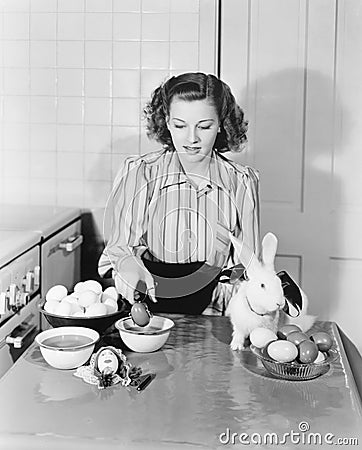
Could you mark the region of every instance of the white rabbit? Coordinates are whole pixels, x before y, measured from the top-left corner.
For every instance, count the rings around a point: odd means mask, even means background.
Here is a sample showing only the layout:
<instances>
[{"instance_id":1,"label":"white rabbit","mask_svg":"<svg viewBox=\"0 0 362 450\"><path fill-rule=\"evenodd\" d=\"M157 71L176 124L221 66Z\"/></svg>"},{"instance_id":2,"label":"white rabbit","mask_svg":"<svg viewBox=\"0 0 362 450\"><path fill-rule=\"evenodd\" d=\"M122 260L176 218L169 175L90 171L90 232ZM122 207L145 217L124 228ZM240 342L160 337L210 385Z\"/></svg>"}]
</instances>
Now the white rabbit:
<instances>
[{"instance_id":1,"label":"white rabbit","mask_svg":"<svg viewBox=\"0 0 362 450\"><path fill-rule=\"evenodd\" d=\"M308 298L301 290L302 300L302 308L298 317L289 317L283 311L286 302L281 281L274 269L274 262L278 242L276 236L271 233L267 233L262 242L262 261L260 262L256 256L249 252L248 260L245 260L248 253L240 240L230 235L235 250L246 270L247 280L238 281L237 290L230 300L226 313L230 317L233 327L233 337L230 345L233 350L240 350L245 348L245 342L254 328L261 327L268 328L275 332L283 325L287 323L298 325L303 331L307 331L313 324L316 318L306 314L308 303Z\"/></svg>"}]
</instances>

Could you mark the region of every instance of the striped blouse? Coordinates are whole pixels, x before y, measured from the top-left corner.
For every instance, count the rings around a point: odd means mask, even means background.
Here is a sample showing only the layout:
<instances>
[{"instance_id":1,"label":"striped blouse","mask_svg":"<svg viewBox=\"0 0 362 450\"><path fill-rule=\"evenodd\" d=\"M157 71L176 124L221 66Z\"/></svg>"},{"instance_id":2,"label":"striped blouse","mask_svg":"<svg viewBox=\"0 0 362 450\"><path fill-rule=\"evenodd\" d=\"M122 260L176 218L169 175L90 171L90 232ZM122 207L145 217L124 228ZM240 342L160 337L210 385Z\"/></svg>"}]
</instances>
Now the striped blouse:
<instances>
[{"instance_id":1,"label":"striped blouse","mask_svg":"<svg viewBox=\"0 0 362 450\"><path fill-rule=\"evenodd\" d=\"M169 263L185 263L203 261L210 265L221 268L230 266L239 262L237 257L232 252L229 233L240 238L246 244L245 248L259 254L259 208L258 175L254 169L232 162L214 150L210 160L209 175L202 185L196 186L185 172L180 162L176 151L164 149L144 155L128 157L116 177L111 197L106 207L105 227L110 229L110 236L99 262L99 273L102 277L110 269L116 269L125 256L132 254L140 256L147 250L154 260Z\"/></svg>"}]
</instances>

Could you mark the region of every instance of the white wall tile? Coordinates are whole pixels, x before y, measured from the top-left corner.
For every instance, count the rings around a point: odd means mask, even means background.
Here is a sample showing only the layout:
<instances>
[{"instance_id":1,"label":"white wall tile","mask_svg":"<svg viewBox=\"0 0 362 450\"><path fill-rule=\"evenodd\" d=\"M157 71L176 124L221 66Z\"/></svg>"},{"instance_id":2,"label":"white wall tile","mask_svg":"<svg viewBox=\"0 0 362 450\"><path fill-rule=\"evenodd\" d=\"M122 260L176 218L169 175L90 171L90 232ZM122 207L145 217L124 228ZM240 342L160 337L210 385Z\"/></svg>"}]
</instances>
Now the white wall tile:
<instances>
[{"instance_id":1,"label":"white wall tile","mask_svg":"<svg viewBox=\"0 0 362 450\"><path fill-rule=\"evenodd\" d=\"M30 151L34 151L38 150L41 151L45 151L56 152L56 124L32 124L30 131Z\"/></svg>"},{"instance_id":2,"label":"white wall tile","mask_svg":"<svg viewBox=\"0 0 362 450\"><path fill-rule=\"evenodd\" d=\"M85 112L84 123L87 124L102 125L106 125L110 124L111 120L111 99L105 98L99 98L85 97Z\"/></svg>"},{"instance_id":3,"label":"white wall tile","mask_svg":"<svg viewBox=\"0 0 362 450\"><path fill-rule=\"evenodd\" d=\"M117 153L124 154L128 154L133 153L138 151L139 145L139 127L127 127L113 126L112 131L112 153L117 154Z\"/></svg>"},{"instance_id":4,"label":"white wall tile","mask_svg":"<svg viewBox=\"0 0 362 450\"><path fill-rule=\"evenodd\" d=\"M4 68L3 75L3 87L5 95L28 95L30 91L30 77L28 68Z\"/></svg>"},{"instance_id":5,"label":"white wall tile","mask_svg":"<svg viewBox=\"0 0 362 450\"><path fill-rule=\"evenodd\" d=\"M57 69L57 92L59 96L81 96L83 93L83 69Z\"/></svg>"},{"instance_id":6,"label":"white wall tile","mask_svg":"<svg viewBox=\"0 0 362 450\"><path fill-rule=\"evenodd\" d=\"M4 126L2 130L3 136L3 150L27 151L29 147L30 131L29 124L9 124Z\"/></svg>"},{"instance_id":7,"label":"white wall tile","mask_svg":"<svg viewBox=\"0 0 362 450\"><path fill-rule=\"evenodd\" d=\"M56 174L56 152L48 152L32 151L30 154L30 176L37 178L54 178Z\"/></svg>"},{"instance_id":8,"label":"white wall tile","mask_svg":"<svg viewBox=\"0 0 362 450\"><path fill-rule=\"evenodd\" d=\"M140 12L141 6L141 0L114 0L113 5L113 12Z\"/></svg>"},{"instance_id":9,"label":"white wall tile","mask_svg":"<svg viewBox=\"0 0 362 450\"><path fill-rule=\"evenodd\" d=\"M142 42L141 46L142 68L159 69L164 69L169 67L169 52L170 48L168 42Z\"/></svg>"},{"instance_id":10,"label":"white wall tile","mask_svg":"<svg viewBox=\"0 0 362 450\"><path fill-rule=\"evenodd\" d=\"M197 14L187 13L179 13L175 14L171 14L170 25L170 37L171 41L198 41L199 37L199 29L198 25L199 17Z\"/></svg>"},{"instance_id":11,"label":"white wall tile","mask_svg":"<svg viewBox=\"0 0 362 450\"><path fill-rule=\"evenodd\" d=\"M84 40L84 15L80 13L58 13L57 18L58 18L57 31L57 38L60 40Z\"/></svg>"},{"instance_id":12,"label":"white wall tile","mask_svg":"<svg viewBox=\"0 0 362 450\"><path fill-rule=\"evenodd\" d=\"M113 97L133 97L138 98L140 95L140 71L136 70L114 70L112 83L113 89Z\"/></svg>"},{"instance_id":13,"label":"white wall tile","mask_svg":"<svg viewBox=\"0 0 362 450\"><path fill-rule=\"evenodd\" d=\"M84 41L58 41L57 46L57 66L65 68L84 68Z\"/></svg>"},{"instance_id":14,"label":"white wall tile","mask_svg":"<svg viewBox=\"0 0 362 450\"><path fill-rule=\"evenodd\" d=\"M142 3L142 12L168 12L170 8L170 0L143 0Z\"/></svg>"},{"instance_id":15,"label":"white wall tile","mask_svg":"<svg viewBox=\"0 0 362 450\"><path fill-rule=\"evenodd\" d=\"M192 12L194 13L199 12L199 0L181 0L183 1L177 0L170 0L170 8L171 12Z\"/></svg>"},{"instance_id":16,"label":"white wall tile","mask_svg":"<svg viewBox=\"0 0 362 450\"><path fill-rule=\"evenodd\" d=\"M3 16L3 35L4 39L25 39L25 40L29 39L29 31L30 33L29 24L29 13L5 13Z\"/></svg>"},{"instance_id":17,"label":"white wall tile","mask_svg":"<svg viewBox=\"0 0 362 450\"><path fill-rule=\"evenodd\" d=\"M1 6L4 8L4 11L9 12L24 12L29 10L30 6L30 0L2 0Z\"/></svg>"},{"instance_id":18,"label":"white wall tile","mask_svg":"<svg viewBox=\"0 0 362 450\"><path fill-rule=\"evenodd\" d=\"M112 130L110 126L90 126L86 125L84 130L85 136L85 153L111 153L111 140Z\"/></svg>"},{"instance_id":19,"label":"white wall tile","mask_svg":"<svg viewBox=\"0 0 362 450\"><path fill-rule=\"evenodd\" d=\"M113 99L113 112L112 121L113 125L138 126L140 118L139 100L137 99L120 98L122 99Z\"/></svg>"},{"instance_id":20,"label":"white wall tile","mask_svg":"<svg viewBox=\"0 0 362 450\"><path fill-rule=\"evenodd\" d=\"M32 0L30 1L31 5L31 11L34 12L56 12L57 10L57 0Z\"/></svg>"},{"instance_id":21,"label":"white wall tile","mask_svg":"<svg viewBox=\"0 0 362 450\"><path fill-rule=\"evenodd\" d=\"M140 42L134 41L114 41L113 46L113 69L125 69L140 68Z\"/></svg>"},{"instance_id":22,"label":"white wall tile","mask_svg":"<svg viewBox=\"0 0 362 450\"><path fill-rule=\"evenodd\" d=\"M75 206L79 207L83 202L83 183L81 180L77 180L57 179L57 204L61 206Z\"/></svg>"},{"instance_id":23,"label":"white wall tile","mask_svg":"<svg viewBox=\"0 0 362 450\"><path fill-rule=\"evenodd\" d=\"M74 151L78 152L83 150L84 140L84 134L83 125L58 125L57 130L57 150L61 152L65 152L66 151L70 152Z\"/></svg>"},{"instance_id":24,"label":"white wall tile","mask_svg":"<svg viewBox=\"0 0 362 450\"><path fill-rule=\"evenodd\" d=\"M83 99L79 97L59 97L58 100L58 112L57 110L58 116L58 123L65 124L79 124L83 123Z\"/></svg>"},{"instance_id":25,"label":"white wall tile","mask_svg":"<svg viewBox=\"0 0 362 450\"><path fill-rule=\"evenodd\" d=\"M15 177L23 177L25 178L29 176L30 170L30 151L17 151L11 150L13 151L3 151L3 172L4 176L8 178Z\"/></svg>"},{"instance_id":26,"label":"white wall tile","mask_svg":"<svg viewBox=\"0 0 362 450\"><path fill-rule=\"evenodd\" d=\"M5 96L3 99L3 114L4 122L28 122L30 113L30 96Z\"/></svg>"},{"instance_id":27,"label":"white wall tile","mask_svg":"<svg viewBox=\"0 0 362 450\"><path fill-rule=\"evenodd\" d=\"M58 179L64 179L83 180L83 152L62 152L58 151L56 161L56 175Z\"/></svg>"},{"instance_id":28,"label":"white wall tile","mask_svg":"<svg viewBox=\"0 0 362 450\"><path fill-rule=\"evenodd\" d=\"M112 10L112 0L85 0L85 10L88 12L111 12Z\"/></svg>"},{"instance_id":29,"label":"white wall tile","mask_svg":"<svg viewBox=\"0 0 362 450\"><path fill-rule=\"evenodd\" d=\"M55 13L31 13L30 16L30 40L52 40L56 38L56 27L57 17Z\"/></svg>"},{"instance_id":30,"label":"white wall tile","mask_svg":"<svg viewBox=\"0 0 362 450\"><path fill-rule=\"evenodd\" d=\"M30 67L56 67L56 41L30 41Z\"/></svg>"},{"instance_id":31,"label":"white wall tile","mask_svg":"<svg viewBox=\"0 0 362 450\"><path fill-rule=\"evenodd\" d=\"M155 89L159 85L168 78L169 72L168 70L141 70L141 97L146 98L150 98L152 93Z\"/></svg>"},{"instance_id":32,"label":"white wall tile","mask_svg":"<svg viewBox=\"0 0 362 450\"><path fill-rule=\"evenodd\" d=\"M55 205L57 197L56 194L56 178L52 179L32 178L30 186L30 204L37 205Z\"/></svg>"},{"instance_id":33,"label":"white wall tile","mask_svg":"<svg viewBox=\"0 0 362 450\"><path fill-rule=\"evenodd\" d=\"M17 204L25 204L29 203L30 199L30 181L29 177L22 177L14 176L4 180L4 191L3 198L5 203L9 203L14 205Z\"/></svg>"},{"instance_id":34,"label":"white wall tile","mask_svg":"<svg viewBox=\"0 0 362 450\"><path fill-rule=\"evenodd\" d=\"M172 42L170 45L170 68L173 70L184 70L182 71L196 70L198 67L198 60L199 56L198 49L198 42Z\"/></svg>"},{"instance_id":35,"label":"white wall tile","mask_svg":"<svg viewBox=\"0 0 362 450\"><path fill-rule=\"evenodd\" d=\"M30 123L56 123L56 98L52 97L32 96L30 102L31 105L30 110Z\"/></svg>"},{"instance_id":36,"label":"white wall tile","mask_svg":"<svg viewBox=\"0 0 362 450\"><path fill-rule=\"evenodd\" d=\"M111 76L112 72L110 70L96 69L85 69L85 96L90 97L111 97Z\"/></svg>"},{"instance_id":37,"label":"white wall tile","mask_svg":"<svg viewBox=\"0 0 362 450\"><path fill-rule=\"evenodd\" d=\"M85 67L90 68L101 68L110 69L112 66L112 42L104 41L106 42L96 41L85 41Z\"/></svg>"},{"instance_id":38,"label":"white wall tile","mask_svg":"<svg viewBox=\"0 0 362 450\"><path fill-rule=\"evenodd\" d=\"M112 13L87 13L85 16L85 39L90 40L112 40Z\"/></svg>"},{"instance_id":39,"label":"white wall tile","mask_svg":"<svg viewBox=\"0 0 362 450\"><path fill-rule=\"evenodd\" d=\"M113 39L118 40L139 40L141 32L141 18L140 14L134 13L113 13Z\"/></svg>"},{"instance_id":40,"label":"white wall tile","mask_svg":"<svg viewBox=\"0 0 362 450\"><path fill-rule=\"evenodd\" d=\"M86 181L84 184L84 198L83 207L104 207L106 204L108 199L111 192L111 181Z\"/></svg>"},{"instance_id":41,"label":"white wall tile","mask_svg":"<svg viewBox=\"0 0 362 450\"><path fill-rule=\"evenodd\" d=\"M3 41L1 45L3 52L3 63L4 67L28 67L29 65L30 54L29 43L28 41Z\"/></svg>"},{"instance_id":42,"label":"white wall tile","mask_svg":"<svg viewBox=\"0 0 362 450\"><path fill-rule=\"evenodd\" d=\"M61 12L83 12L85 8L84 4L84 0L57 0L58 4L58 11Z\"/></svg>"},{"instance_id":43,"label":"white wall tile","mask_svg":"<svg viewBox=\"0 0 362 450\"><path fill-rule=\"evenodd\" d=\"M30 90L32 95L41 95L56 96L56 70L51 68L32 68L30 72L30 77L31 83Z\"/></svg>"},{"instance_id":44,"label":"white wall tile","mask_svg":"<svg viewBox=\"0 0 362 450\"><path fill-rule=\"evenodd\" d=\"M111 176L111 154L97 153L88 153L84 155L84 179L88 180L109 181Z\"/></svg>"},{"instance_id":45,"label":"white wall tile","mask_svg":"<svg viewBox=\"0 0 362 450\"><path fill-rule=\"evenodd\" d=\"M144 14L142 17L142 40L161 41L169 41L169 14L161 14L151 13L149 14Z\"/></svg>"}]
</instances>

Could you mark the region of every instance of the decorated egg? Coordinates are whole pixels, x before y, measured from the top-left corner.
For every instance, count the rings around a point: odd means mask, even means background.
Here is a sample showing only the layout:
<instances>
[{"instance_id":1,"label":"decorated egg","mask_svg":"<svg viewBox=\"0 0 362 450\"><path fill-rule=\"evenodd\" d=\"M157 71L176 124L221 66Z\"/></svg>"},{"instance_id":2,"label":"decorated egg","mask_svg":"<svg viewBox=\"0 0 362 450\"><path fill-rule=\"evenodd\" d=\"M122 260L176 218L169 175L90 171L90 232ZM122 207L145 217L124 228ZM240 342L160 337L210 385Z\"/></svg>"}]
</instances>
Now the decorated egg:
<instances>
[{"instance_id":1,"label":"decorated egg","mask_svg":"<svg viewBox=\"0 0 362 450\"><path fill-rule=\"evenodd\" d=\"M314 362L315 364L323 362L325 359L325 355L320 351L318 351L318 355Z\"/></svg>"},{"instance_id":2,"label":"decorated egg","mask_svg":"<svg viewBox=\"0 0 362 450\"><path fill-rule=\"evenodd\" d=\"M317 332L313 334L312 335L310 339L317 345L319 351L327 352L332 346L333 344L333 340L331 336L328 333L324 332Z\"/></svg>"},{"instance_id":3,"label":"decorated egg","mask_svg":"<svg viewBox=\"0 0 362 450\"><path fill-rule=\"evenodd\" d=\"M282 326L277 332L277 335L279 339L286 339L288 335L289 334L294 331L298 331L301 332L302 330L297 325L291 324L290 324Z\"/></svg>"},{"instance_id":4,"label":"decorated egg","mask_svg":"<svg viewBox=\"0 0 362 450\"><path fill-rule=\"evenodd\" d=\"M97 294L93 291L89 290L84 290L86 291L81 292L78 299L78 304L81 306L86 308L90 306L90 305L99 301L99 295Z\"/></svg>"},{"instance_id":5,"label":"decorated egg","mask_svg":"<svg viewBox=\"0 0 362 450\"><path fill-rule=\"evenodd\" d=\"M102 290L102 287L100 283L94 280L87 280L83 282L83 290L90 290L96 293L97 294L101 294Z\"/></svg>"},{"instance_id":6,"label":"decorated egg","mask_svg":"<svg viewBox=\"0 0 362 450\"><path fill-rule=\"evenodd\" d=\"M46 300L49 301L56 301L60 302L68 293L68 291L66 287L62 285L56 285L51 288L48 291L46 295Z\"/></svg>"},{"instance_id":7,"label":"decorated egg","mask_svg":"<svg viewBox=\"0 0 362 450\"><path fill-rule=\"evenodd\" d=\"M274 341L270 343L267 347L267 354L273 359L279 362L290 362L294 360L298 355L298 350L296 346L292 342L285 340L277 340L279 341Z\"/></svg>"},{"instance_id":8,"label":"decorated egg","mask_svg":"<svg viewBox=\"0 0 362 450\"><path fill-rule=\"evenodd\" d=\"M131 310L131 316L135 324L139 326L143 327L149 324L150 320L150 313L149 313L147 305L143 302L135 302L132 307Z\"/></svg>"},{"instance_id":9,"label":"decorated egg","mask_svg":"<svg viewBox=\"0 0 362 450\"><path fill-rule=\"evenodd\" d=\"M298 358L300 362L304 364L308 364L313 363L316 359L318 355L318 348L316 344L310 340L304 340L304 341L300 343L298 350Z\"/></svg>"},{"instance_id":10,"label":"decorated egg","mask_svg":"<svg viewBox=\"0 0 362 450\"><path fill-rule=\"evenodd\" d=\"M290 333L289 333L287 337L287 340L293 343L297 346L302 342L306 340L309 340L308 336L304 333L299 331L294 331Z\"/></svg>"},{"instance_id":11,"label":"decorated egg","mask_svg":"<svg viewBox=\"0 0 362 450\"><path fill-rule=\"evenodd\" d=\"M258 348L262 348L264 347L272 341L277 340L277 335L271 330L266 328L260 327L256 327L258 328L253 329L250 334L250 340L253 345Z\"/></svg>"},{"instance_id":12,"label":"decorated egg","mask_svg":"<svg viewBox=\"0 0 362 450\"><path fill-rule=\"evenodd\" d=\"M107 306L99 302L97 303L95 303L91 304L87 309L86 307L85 315L89 317L106 315L107 313Z\"/></svg>"}]
</instances>

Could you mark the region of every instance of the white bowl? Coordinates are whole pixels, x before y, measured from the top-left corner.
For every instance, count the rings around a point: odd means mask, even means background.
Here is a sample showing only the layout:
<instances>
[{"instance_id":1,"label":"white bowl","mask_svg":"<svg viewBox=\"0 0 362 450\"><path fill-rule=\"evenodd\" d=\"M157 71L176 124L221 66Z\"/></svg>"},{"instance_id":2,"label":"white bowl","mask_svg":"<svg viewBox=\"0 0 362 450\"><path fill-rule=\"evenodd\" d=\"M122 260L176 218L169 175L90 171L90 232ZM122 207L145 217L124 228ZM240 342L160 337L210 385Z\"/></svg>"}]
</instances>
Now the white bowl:
<instances>
[{"instance_id":1,"label":"white bowl","mask_svg":"<svg viewBox=\"0 0 362 450\"><path fill-rule=\"evenodd\" d=\"M169 336L171 330L174 326L174 322L170 319L159 316L153 316L147 326L143 327L135 325L131 317L123 318L119 320L115 323L115 327L119 330L120 336L123 341L127 346L131 350L142 353L153 352L160 349L166 342Z\"/></svg>"},{"instance_id":2,"label":"white bowl","mask_svg":"<svg viewBox=\"0 0 362 450\"><path fill-rule=\"evenodd\" d=\"M90 328L66 326L46 330L37 335L35 339L40 348L42 355L48 364L57 369L74 369L84 364L89 359L93 352L96 343L100 337L98 332Z\"/></svg>"}]
</instances>

